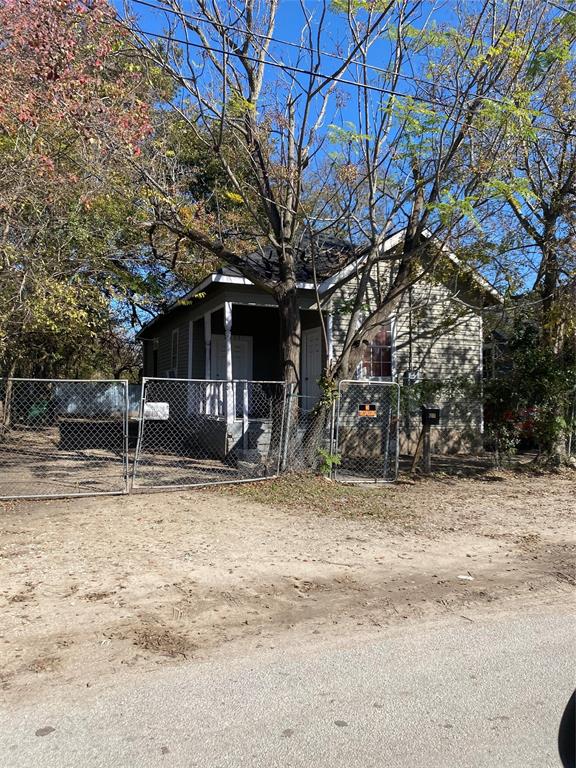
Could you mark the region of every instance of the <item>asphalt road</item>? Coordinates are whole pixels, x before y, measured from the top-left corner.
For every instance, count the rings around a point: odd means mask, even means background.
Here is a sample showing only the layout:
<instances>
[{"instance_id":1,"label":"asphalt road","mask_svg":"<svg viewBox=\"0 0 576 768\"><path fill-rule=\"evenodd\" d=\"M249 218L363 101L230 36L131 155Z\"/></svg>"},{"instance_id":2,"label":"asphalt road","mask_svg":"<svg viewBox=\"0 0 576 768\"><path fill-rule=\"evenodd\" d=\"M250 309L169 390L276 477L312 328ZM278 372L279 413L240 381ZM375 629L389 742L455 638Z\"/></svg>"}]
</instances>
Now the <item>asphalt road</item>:
<instances>
[{"instance_id":1,"label":"asphalt road","mask_svg":"<svg viewBox=\"0 0 576 768\"><path fill-rule=\"evenodd\" d=\"M417 768L543 768L560 766L556 748L557 726L574 683L576 667L576 621L566 615L524 615L514 617L420 627L385 632L379 642L354 640L336 648L315 644L289 652L270 651L227 662L187 663L178 667L138 676L117 678L113 684L79 694L60 688L34 705L3 707L0 716L0 765L12 768L129 768L185 766L189 768L276 768Z\"/></svg>"}]
</instances>

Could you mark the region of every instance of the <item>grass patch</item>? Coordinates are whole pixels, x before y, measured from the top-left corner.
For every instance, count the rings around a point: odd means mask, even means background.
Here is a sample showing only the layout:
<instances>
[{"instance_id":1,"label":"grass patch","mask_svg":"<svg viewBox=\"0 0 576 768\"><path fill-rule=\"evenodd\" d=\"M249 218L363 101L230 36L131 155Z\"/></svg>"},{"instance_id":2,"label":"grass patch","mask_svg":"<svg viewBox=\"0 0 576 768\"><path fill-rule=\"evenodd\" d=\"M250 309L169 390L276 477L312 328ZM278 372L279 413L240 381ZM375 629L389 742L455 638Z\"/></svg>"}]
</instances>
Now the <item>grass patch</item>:
<instances>
[{"instance_id":1,"label":"grass patch","mask_svg":"<svg viewBox=\"0 0 576 768\"><path fill-rule=\"evenodd\" d=\"M227 487L226 492L267 506L293 510L311 511L321 515L372 516L390 519L401 517L405 518L410 509L402 497L402 487L389 484L363 486L334 482L321 477L310 475L289 474L264 482L247 483Z\"/></svg>"}]
</instances>

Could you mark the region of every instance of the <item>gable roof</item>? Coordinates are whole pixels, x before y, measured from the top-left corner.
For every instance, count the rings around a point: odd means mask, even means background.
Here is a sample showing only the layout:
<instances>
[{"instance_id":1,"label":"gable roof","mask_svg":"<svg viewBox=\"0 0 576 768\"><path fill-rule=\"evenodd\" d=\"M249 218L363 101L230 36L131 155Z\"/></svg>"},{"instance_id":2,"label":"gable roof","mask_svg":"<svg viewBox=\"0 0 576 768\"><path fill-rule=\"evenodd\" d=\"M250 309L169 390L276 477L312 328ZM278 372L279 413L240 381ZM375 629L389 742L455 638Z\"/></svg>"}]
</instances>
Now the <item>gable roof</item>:
<instances>
[{"instance_id":1,"label":"gable roof","mask_svg":"<svg viewBox=\"0 0 576 768\"><path fill-rule=\"evenodd\" d=\"M314 279L314 268L316 271L316 281L318 285L352 262L357 263L358 259L356 247L341 239L321 235L316 239L314 255L311 250L309 236L303 235L301 241L302 246L297 252L295 258L295 272L298 290L314 290L316 286ZM244 276L238 269L226 265L213 272L193 287L183 296L173 301L163 312L144 324L136 335L137 339L141 337L142 333L177 309L182 307L183 303L206 290L212 284L227 284L252 286L253 282ZM266 280L279 279L280 275L277 259L272 257L271 251L250 254L245 261Z\"/></svg>"},{"instance_id":2,"label":"gable roof","mask_svg":"<svg viewBox=\"0 0 576 768\"><path fill-rule=\"evenodd\" d=\"M503 297L475 268L465 265L461 261L446 245L442 243L428 230L424 230L423 236L436 245L445 257L475 283L481 291L487 294L498 303L503 303ZM347 264L340 270L332 274L318 286L319 294L329 293L348 279L361 267L367 256L362 256ZM382 252L386 253L399 246L406 232L406 227L389 235L382 245Z\"/></svg>"},{"instance_id":3,"label":"gable roof","mask_svg":"<svg viewBox=\"0 0 576 768\"><path fill-rule=\"evenodd\" d=\"M313 290L317 287L320 295L328 294L352 276L361 266L367 256L359 256L359 249L350 243L340 239L319 235L313 255L308 236L303 236L302 241L303 247L298 250L295 259L295 268L297 287L302 290ZM136 335L138 339L143 332L175 310L181 307L184 302L203 292L210 284L227 284L252 286L253 282L244 276L238 269L228 266L223 266L209 275L185 294L167 307L165 311L145 324ZM476 269L463 265L456 255L445 245L439 242L428 230L423 234L438 246L449 261L468 275L481 291L487 294L498 303L502 303L502 297ZM279 268L276 260L269 251L253 254L247 257L248 264L267 280L279 278ZM384 242L382 248L384 254L400 244L406 232L404 228L389 235ZM317 274L314 281L314 266Z\"/></svg>"},{"instance_id":4,"label":"gable roof","mask_svg":"<svg viewBox=\"0 0 576 768\"><path fill-rule=\"evenodd\" d=\"M342 239L320 234L315 236L314 249L311 248L310 237L305 233L301 238L299 247L295 253L295 276L298 283L311 283L313 288L315 271L317 283L320 283L352 262L358 261L358 248L349 242ZM277 259L271 248L267 250L249 255L246 259L247 264L265 280L271 280L280 279L280 271ZM240 271L225 267L218 272L228 272L240 275Z\"/></svg>"}]
</instances>

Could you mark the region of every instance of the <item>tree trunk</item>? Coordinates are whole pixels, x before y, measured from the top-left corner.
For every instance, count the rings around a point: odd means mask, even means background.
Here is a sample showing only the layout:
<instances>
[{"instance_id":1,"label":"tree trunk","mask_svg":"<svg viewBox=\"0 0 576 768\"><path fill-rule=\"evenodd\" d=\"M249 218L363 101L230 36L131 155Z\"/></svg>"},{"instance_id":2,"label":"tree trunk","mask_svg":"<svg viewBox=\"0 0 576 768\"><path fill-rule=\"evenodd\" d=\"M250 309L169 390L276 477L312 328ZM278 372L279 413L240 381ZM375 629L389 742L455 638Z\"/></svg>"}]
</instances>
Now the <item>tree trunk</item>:
<instances>
[{"instance_id":1,"label":"tree trunk","mask_svg":"<svg viewBox=\"0 0 576 768\"><path fill-rule=\"evenodd\" d=\"M13 378L16 371L16 362L14 359L10 365L7 373L2 412L2 421L0 427L0 439L4 439L9 431L11 426L12 402L13 382Z\"/></svg>"},{"instance_id":2,"label":"tree trunk","mask_svg":"<svg viewBox=\"0 0 576 768\"><path fill-rule=\"evenodd\" d=\"M274 289L273 294L278 306L280 322L280 336L279 343L281 355L282 377L286 387L283 401L276 401L276 411L273 420L270 449L270 455L274 462L281 451L280 460L283 468L290 468L292 452L298 449L296 445L300 418L299 398L301 321L296 283L294 279L287 277Z\"/></svg>"},{"instance_id":3,"label":"tree trunk","mask_svg":"<svg viewBox=\"0 0 576 768\"><path fill-rule=\"evenodd\" d=\"M559 323L556 314L556 307L558 295L559 277L559 267L554 245L555 238L554 233L556 225L554 220L545 226L544 237L544 244L542 250L542 280L540 292L542 299L542 341L546 348L555 355L561 352L558 348L559 341Z\"/></svg>"},{"instance_id":4,"label":"tree trunk","mask_svg":"<svg viewBox=\"0 0 576 768\"><path fill-rule=\"evenodd\" d=\"M562 321L558 306L559 294L560 271L555 246L556 218L545 223L542 265L542 279L540 291L542 303L541 343L550 360L554 360L556 365L561 365L564 352ZM544 417L549 421L548 429L544 433L545 437L540 446L545 463L557 466L565 463L568 457L566 447L567 438L566 430L553 425L564 423L567 415L564 398L558 397L546 408Z\"/></svg>"},{"instance_id":5,"label":"tree trunk","mask_svg":"<svg viewBox=\"0 0 576 768\"><path fill-rule=\"evenodd\" d=\"M305 468L315 471L318 469L321 457L321 450L328 450L330 446L325 444L325 436L331 414L331 407L325 400L321 400L316 405L310 414L302 439L302 458Z\"/></svg>"},{"instance_id":6,"label":"tree trunk","mask_svg":"<svg viewBox=\"0 0 576 768\"><path fill-rule=\"evenodd\" d=\"M295 282L282 284L275 290L274 295L279 308L280 322L280 343L282 362L283 380L298 387L300 383L300 359L301 337L301 324L297 290Z\"/></svg>"}]
</instances>

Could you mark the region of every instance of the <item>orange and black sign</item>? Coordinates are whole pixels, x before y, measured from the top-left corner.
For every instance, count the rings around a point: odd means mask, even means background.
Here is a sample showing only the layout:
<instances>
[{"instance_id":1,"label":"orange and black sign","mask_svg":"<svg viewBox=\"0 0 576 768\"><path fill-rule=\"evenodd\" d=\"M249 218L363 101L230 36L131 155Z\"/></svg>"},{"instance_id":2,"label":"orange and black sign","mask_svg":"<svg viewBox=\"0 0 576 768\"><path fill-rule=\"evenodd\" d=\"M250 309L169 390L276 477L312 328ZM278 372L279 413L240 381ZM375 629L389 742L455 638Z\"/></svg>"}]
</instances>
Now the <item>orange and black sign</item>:
<instances>
[{"instance_id":1,"label":"orange and black sign","mask_svg":"<svg viewBox=\"0 0 576 768\"><path fill-rule=\"evenodd\" d=\"M362 418L377 418L377 409L375 403L363 403L358 406L358 416Z\"/></svg>"}]
</instances>

